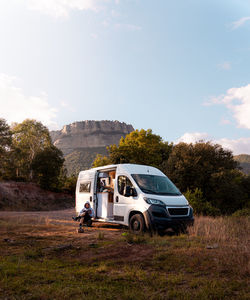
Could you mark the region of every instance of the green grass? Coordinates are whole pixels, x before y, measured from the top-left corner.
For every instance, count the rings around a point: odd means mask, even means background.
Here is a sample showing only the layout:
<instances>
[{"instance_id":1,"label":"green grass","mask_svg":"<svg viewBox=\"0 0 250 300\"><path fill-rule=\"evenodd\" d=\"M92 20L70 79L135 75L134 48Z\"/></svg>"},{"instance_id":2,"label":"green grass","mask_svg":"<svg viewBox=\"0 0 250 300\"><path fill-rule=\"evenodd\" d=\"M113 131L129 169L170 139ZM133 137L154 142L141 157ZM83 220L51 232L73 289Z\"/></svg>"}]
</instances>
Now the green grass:
<instances>
[{"instance_id":1,"label":"green grass","mask_svg":"<svg viewBox=\"0 0 250 300\"><path fill-rule=\"evenodd\" d=\"M50 224L42 220L36 224L31 225L27 220L19 223L18 233L6 220L0 220L0 233L5 239L7 235L10 241L0 240L0 299L132 299L249 299L249 252L247 247L249 219L232 220L223 218L210 220L206 218L200 218L191 230L190 235L172 236L150 236L146 234L142 236L135 235L119 230L114 233L103 229L98 232L95 228L87 230L83 235L76 235L74 225L64 226ZM218 242L218 247L207 249L207 245ZM217 227L221 228L220 233L214 234ZM237 224L245 225L238 229ZM233 224L235 228L227 228Z\"/></svg>"}]
</instances>

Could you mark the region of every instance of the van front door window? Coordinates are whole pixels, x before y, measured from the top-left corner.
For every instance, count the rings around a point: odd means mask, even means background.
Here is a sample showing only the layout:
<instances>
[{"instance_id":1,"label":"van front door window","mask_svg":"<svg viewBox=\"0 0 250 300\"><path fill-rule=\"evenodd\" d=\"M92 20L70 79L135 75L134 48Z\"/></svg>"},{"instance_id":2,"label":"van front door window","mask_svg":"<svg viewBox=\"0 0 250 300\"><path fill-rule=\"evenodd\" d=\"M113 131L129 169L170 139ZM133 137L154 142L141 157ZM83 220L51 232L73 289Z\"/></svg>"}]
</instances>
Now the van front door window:
<instances>
[{"instance_id":1,"label":"van front door window","mask_svg":"<svg viewBox=\"0 0 250 300\"><path fill-rule=\"evenodd\" d=\"M131 182L129 178L123 175L124 176L118 176L118 190L119 194L126 197L126 190L129 186L129 188L133 188L133 184Z\"/></svg>"}]
</instances>

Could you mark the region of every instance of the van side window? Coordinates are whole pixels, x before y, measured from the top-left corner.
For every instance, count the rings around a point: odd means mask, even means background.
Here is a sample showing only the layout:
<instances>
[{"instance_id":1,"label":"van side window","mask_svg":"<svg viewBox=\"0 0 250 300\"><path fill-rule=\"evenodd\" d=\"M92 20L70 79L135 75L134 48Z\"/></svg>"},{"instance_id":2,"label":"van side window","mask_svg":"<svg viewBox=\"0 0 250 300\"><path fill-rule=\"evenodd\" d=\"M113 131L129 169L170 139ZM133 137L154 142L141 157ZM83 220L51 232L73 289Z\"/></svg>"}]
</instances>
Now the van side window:
<instances>
[{"instance_id":1,"label":"van side window","mask_svg":"<svg viewBox=\"0 0 250 300\"><path fill-rule=\"evenodd\" d=\"M82 193L90 193L91 186L91 182L84 182L80 183L80 185L79 192Z\"/></svg>"},{"instance_id":2,"label":"van side window","mask_svg":"<svg viewBox=\"0 0 250 300\"><path fill-rule=\"evenodd\" d=\"M132 188L133 186L133 185L129 179L125 176L118 176L118 191L120 195L125 195L126 187L128 187Z\"/></svg>"}]
</instances>

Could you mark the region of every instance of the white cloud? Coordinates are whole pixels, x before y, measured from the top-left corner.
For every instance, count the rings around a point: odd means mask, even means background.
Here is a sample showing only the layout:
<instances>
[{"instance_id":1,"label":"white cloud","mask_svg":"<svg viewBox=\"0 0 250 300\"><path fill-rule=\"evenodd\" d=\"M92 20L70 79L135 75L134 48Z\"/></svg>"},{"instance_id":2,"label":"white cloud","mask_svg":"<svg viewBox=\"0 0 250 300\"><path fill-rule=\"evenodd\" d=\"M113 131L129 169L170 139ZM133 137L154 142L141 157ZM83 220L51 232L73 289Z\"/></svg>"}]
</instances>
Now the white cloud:
<instances>
[{"instance_id":1,"label":"white cloud","mask_svg":"<svg viewBox=\"0 0 250 300\"><path fill-rule=\"evenodd\" d=\"M222 63L217 65L220 70L226 70L227 71L231 69L231 63L227 61L226 61Z\"/></svg>"},{"instance_id":2,"label":"white cloud","mask_svg":"<svg viewBox=\"0 0 250 300\"><path fill-rule=\"evenodd\" d=\"M232 29L236 29L242 26L248 21L250 21L250 16L246 17L243 17L240 19L232 23Z\"/></svg>"},{"instance_id":3,"label":"white cloud","mask_svg":"<svg viewBox=\"0 0 250 300\"><path fill-rule=\"evenodd\" d=\"M54 129L58 128L56 121L55 123L56 114L57 110L49 105L48 101L48 97L46 93L43 93L39 96L29 96L25 95L22 89L16 86L17 78L9 76L5 74L0 74L0 117L6 119L8 123L15 122L21 122L27 118L35 119L42 122L45 125L50 127L50 129Z\"/></svg>"},{"instance_id":4,"label":"white cloud","mask_svg":"<svg viewBox=\"0 0 250 300\"><path fill-rule=\"evenodd\" d=\"M26 0L25 2L27 6L29 9L39 11L43 13L57 18L62 17L67 18L69 15L70 11L75 10L81 10L79 11L88 10L97 11L101 9L102 8L102 4L106 2L109 2L109 0Z\"/></svg>"},{"instance_id":5,"label":"white cloud","mask_svg":"<svg viewBox=\"0 0 250 300\"><path fill-rule=\"evenodd\" d=\"M214 105L219 104L221 103L221 99L224 97L222 96L215 97L217 96L213 96L211 97L206 101L202 104L205 106L210 106Z\"/></svg>"},{"instance_id":6,"label":"white cloud","mask_svg":"<svg viewBox=\"0 0 250 300\"><path fill-rule=\"evenodd\" d=\"M228 149L232 151L234 155L243 154L249 154L250 156L250 138L229 139L226 138L218 139L217 140L213 138L208 134L206 133L202 133L197 132L193 133L186 133L175 142L176 144L180 142L190 143L194 143L198 142L202 140L206 142L209 141L213 143L214 144L220 144L224 149Z\"/></svg>"},{"instance_id":7,"label":"white cloud","mask_svg":"<svg viewBox=\"0 0 250 300\"><path fill-rule=\"evenodd\" d=\"M223 146L223 148L229 149L232 150L234 155L243 154L249 154L250 156L250 138L246 138L232 139L223 138L218 140L215 142Z\"/></svg>"},{"instance_id":8,"label":"white cloud","mask_svg":"<svg viewBox=\"0 0 250 300\"><path fill-rule=\"evenodd\" d=\"M209 135L206 133L202 133L197 132L193 133L186 133L177 140L176 143L184 142L185 143L194 143L199 141L204 140L206 141L211 139Z\"/></svg>"},{"instance_id":9,"label":"white cloud","mask_svg":"<svg viewBox=\"0 0 250 300\"><path fill-rule=\"evenodd\" d=\"M239 88L233 88L229 89L225 95L219 95L221 96L211 98L209 102L204 103L205 105L222 104L226 106L233 115L233 116L237 122L238 127L250 129L250 84L247 85Z\"/></svg>"}]
</instances>

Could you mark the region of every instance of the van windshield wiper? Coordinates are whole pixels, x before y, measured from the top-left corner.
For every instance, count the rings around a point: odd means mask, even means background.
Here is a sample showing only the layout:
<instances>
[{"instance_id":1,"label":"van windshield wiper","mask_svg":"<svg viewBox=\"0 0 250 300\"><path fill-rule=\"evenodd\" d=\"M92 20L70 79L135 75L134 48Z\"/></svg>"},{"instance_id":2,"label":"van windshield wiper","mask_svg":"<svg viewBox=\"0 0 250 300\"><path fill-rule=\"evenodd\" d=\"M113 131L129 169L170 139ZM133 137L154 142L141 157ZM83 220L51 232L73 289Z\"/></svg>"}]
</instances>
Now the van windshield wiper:
<instances>
[{"instance_id":1,"label":"van windshield wiper","mask_svg":"<svg viewBox=\"0 0 250 300\"><path fill-rule=\"evenodd\" d=\"M163 193L165 192L160 193L162 192L158 192L148 189L142 188L142 191L146 193L154 194L158 195L171 196L179 196L182 194L180 193L169 193L167 192Z\"/></svg>"},{"instance_id":2,"label":"van windshield wiper","mask_svg":"<svg viewBox=\"0 0 250 300\"><path fill-rule=\"evenodd\" d=\"M182 194L180 193L159 193L159 195L164 195L169 196L167 195L172 196L179 196Z\"/></svg>"},{"instance_id":3,"label":"van windshield wiper","mask_svg":"<svg viewBox=\"0 0 250 300\"><path fill-rule=\"evenodd\" d=\"M149 189L142 188L142 191L146 193L154 194L158 194L156 192Z\"/></svg>"}]
</instances>

